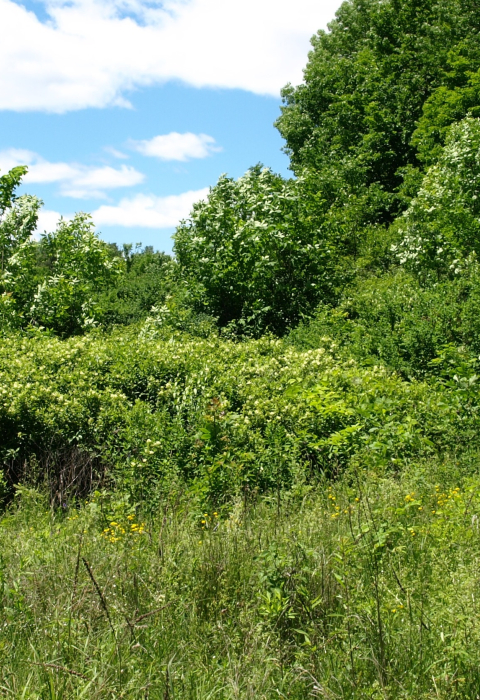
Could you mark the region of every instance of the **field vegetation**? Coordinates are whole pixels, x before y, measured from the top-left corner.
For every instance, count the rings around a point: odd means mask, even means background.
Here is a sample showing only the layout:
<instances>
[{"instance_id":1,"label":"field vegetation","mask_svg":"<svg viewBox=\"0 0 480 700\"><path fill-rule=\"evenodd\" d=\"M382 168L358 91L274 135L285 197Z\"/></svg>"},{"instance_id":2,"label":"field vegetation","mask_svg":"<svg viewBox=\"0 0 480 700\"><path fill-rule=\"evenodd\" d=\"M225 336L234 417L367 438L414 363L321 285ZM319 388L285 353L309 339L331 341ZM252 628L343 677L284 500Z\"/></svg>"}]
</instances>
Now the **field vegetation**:
<instances>
[{"instance_id":1,"label":"field vegetation","mask_svg":"<svg viewBox=\"0 0 480 700\"><path fill-rule=\"evenodd\" d=\"M17 195L26 168L16 168L0 177L0 696L17 700L272 698L476 700L480 697L480 470L480 92L479 7L475 0L346 0L327 31L314 36L302 85L285 87L278 125L291 159L293 177L287 180L258 164L236 181L224 175L175 232L174 258L149 248L106 245L83 212L36 240L33 236L41 203L34 195Z\"/></svg>"}]
</instances>

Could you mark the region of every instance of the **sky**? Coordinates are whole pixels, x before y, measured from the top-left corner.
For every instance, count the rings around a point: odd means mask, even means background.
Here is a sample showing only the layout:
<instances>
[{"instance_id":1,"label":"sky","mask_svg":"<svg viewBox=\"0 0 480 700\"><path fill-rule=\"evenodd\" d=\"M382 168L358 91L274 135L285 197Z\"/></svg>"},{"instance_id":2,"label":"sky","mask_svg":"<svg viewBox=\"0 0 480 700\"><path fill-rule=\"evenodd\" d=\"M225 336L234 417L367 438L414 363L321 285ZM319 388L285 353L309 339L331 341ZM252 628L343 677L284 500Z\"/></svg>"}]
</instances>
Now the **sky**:
<instances>
[{"instance_id":1,"label":"sky","mask_svg":"<svg viewBox=\"0 0 480 700\"><path fill-rule=\"evenodd\" d=\"M91 213L102 239L119 244L140 243L171 253L173 231L180 220L187 217L194 202L206 197L222 173L237 178L258 161L287 177L291 175L281 137L273 125L280 112L282 86L301 83L312 35L333 19L340 0L107 0L0 0L0 172L23 163L30 168L20 191L38 195L44 202L37 231L53 231L60 216L69 217L79 210Z\"/></svg>"}]
</instances>

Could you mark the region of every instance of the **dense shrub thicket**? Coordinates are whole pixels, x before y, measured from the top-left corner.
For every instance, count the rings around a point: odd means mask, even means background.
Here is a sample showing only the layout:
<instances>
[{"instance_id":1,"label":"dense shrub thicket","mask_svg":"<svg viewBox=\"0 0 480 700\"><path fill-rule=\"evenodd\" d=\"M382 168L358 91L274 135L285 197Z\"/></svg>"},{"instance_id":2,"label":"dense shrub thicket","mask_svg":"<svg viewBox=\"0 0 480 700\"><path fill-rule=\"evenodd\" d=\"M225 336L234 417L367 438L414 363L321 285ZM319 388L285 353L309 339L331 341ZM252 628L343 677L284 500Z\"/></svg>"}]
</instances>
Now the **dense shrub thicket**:
<instances>
[{"instance_id":1,"label":"dense shrub thicket","mask_svg":"<svg viewBox=\"0 0 480 700\"><path fill-rule=\"evenodd\" d=\"M180 334L166 341L145 339L126 333L104 338L86 337L64 341L46 338L5 340L0 351L0 429L3 437L1 456L13 478L25 460L37 461L50 453L52 466L71 444L95 453L100 461L110 466L110 476L135 499L146 499L153 509L161 496L182 491L186 482L206 502L220 507L235 498L284 487L303 489L322 475L335 476L353 463L395 473L415 458L460 448L476 435L478 421L475 363L453 351L453 368L445 357L445 376L435 383L405 381L380 365L364 367L338 350L334 342L325 336L317 349L300 350L272 337L237 344L214 339L190 339ZM61 477L61 463L51 476Z\"/></svg>"}]
</instances>

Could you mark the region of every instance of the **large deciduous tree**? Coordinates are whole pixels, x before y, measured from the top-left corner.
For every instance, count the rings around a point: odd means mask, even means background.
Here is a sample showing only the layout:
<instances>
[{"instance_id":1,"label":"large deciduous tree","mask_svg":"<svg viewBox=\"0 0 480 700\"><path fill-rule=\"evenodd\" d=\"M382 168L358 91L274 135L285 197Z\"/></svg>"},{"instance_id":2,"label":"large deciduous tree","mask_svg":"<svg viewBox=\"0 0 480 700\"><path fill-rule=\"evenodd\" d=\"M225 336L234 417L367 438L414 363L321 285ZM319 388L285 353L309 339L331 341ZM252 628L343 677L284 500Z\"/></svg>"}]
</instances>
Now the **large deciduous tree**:
<instances>
[{"instance_id":1,"label":"large deciduous tree","mask_svg":"<svg viewBox=\"0 0 480 700\"><path fill-rule=\"evenodd\" d=\"M472 75L480 66L480 47L478 41L480 14L477 0L350 0L342 4L328 32L320 31L314 36L303 83L296 87L289 85L283 91L284 105L277 126L284 139L294 172L299 176L306 168L316 174L319 188L328 197L332 207L348 208L351 200L360 196L369 201L369 207L365 210L364 221L390 222L406 203L401 191L404 176L409 169L418 167L417 142L411 142L425 101L448 80L447 72L452 72L452 55L462 53L468 55L468 69ZM448 123L465 115L473 100L474 84L456 105L457 109ZM474 77L467 75L464 84Z\"/></svg>"}]
</instances>

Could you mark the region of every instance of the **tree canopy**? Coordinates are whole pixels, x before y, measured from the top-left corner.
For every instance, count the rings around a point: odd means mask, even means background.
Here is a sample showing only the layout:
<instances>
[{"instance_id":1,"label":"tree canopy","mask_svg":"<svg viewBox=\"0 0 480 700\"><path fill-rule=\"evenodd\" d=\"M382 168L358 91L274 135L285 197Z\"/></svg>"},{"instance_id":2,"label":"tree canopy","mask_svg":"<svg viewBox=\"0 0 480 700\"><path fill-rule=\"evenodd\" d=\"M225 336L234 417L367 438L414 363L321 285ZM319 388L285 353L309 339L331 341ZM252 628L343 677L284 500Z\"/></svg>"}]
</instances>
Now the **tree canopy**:
<instances>
[{"instance_id":1,"label":"tree canopy","mask_svg":"<svg viewBox=\"0 0 480 700\"><path fill-rule=\"evenodd\" d=\"M465 115L469 108L478 105L474 74L480 67L478 37L480 14L475 0L351 0L343 3L328 31L320 31L314 36L303 83L296 87L289 85L283 91L283 109L276 125L285 140L293 171L299 176L306 168L317 173L319 188L328 193L332 204L345 205L345 194L337 185L339 174L348 195L366 189L375 191L377 220L390 221L402 207L402 199L397 193L403 182L406 168L419 166L417 146L426 132L432 135L433 122L440 128ZM446 89L455 91L456 100L444 93ZM450 105L440 109L440 103Z\"/></svg>"}]
</instances>

